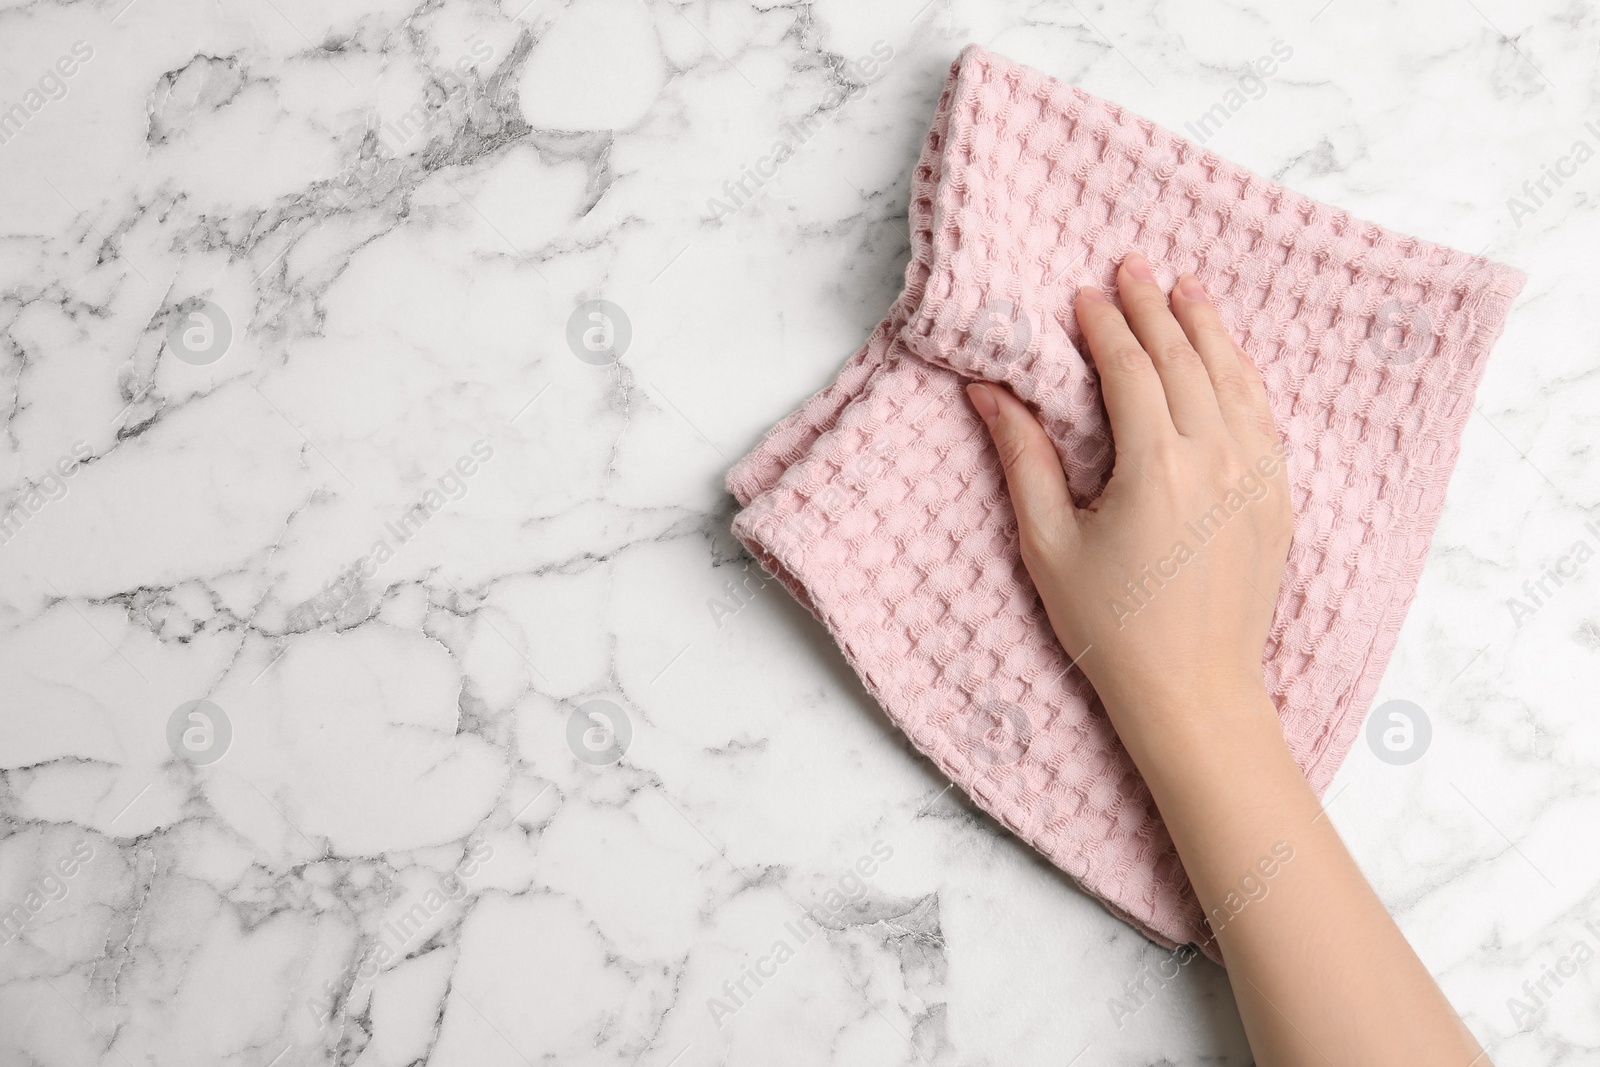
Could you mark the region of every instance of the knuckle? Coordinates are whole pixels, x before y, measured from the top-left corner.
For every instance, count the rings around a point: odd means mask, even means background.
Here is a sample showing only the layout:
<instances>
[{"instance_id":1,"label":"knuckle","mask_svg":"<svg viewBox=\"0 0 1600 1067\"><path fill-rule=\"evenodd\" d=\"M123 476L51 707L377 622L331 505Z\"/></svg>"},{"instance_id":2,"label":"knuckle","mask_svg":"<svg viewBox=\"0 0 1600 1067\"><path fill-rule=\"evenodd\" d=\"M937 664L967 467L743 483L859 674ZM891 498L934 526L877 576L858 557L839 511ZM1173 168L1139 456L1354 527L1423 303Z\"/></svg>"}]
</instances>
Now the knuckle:
<instances>
[{"instance_id":1,"label":"knuckle","mask_svg":"<svg viewBox=\"0 0 1600 1067\"><path fill-rule=\"evenodd\" d=\"M1019 548L1025 566L1032 572L1036 564L1043 564L1059 557L1062 545L1061 532L1053 522L1032 515L1026 512L1019 512L1017 516Z\"/></svg>"},{"instance_id":2,"label":"knuckle","mask_svg":"<svg viewBox=\"0 0 1600 1067\"><path fill-rule=\"evenodd\" d=\"M1173 339L1153 346L1155 358L1164 364L1170 365L1186 361L1199 361L1198 352L1187 341Z\"/></svg>"},{"instance_id":3,"label":"knuckle","mask_svg":"<svg viewBox=\"0 0 1600 1067\"><path fill-rule=\"evenodd\" d=\"M1213 461L1213 474L1226 486L1231 487L1236 485L1246 477L1253 468L1241 460L1237 453L1230 449L1226 449Z\"/></svg>"},{"instance_id":4,"label":"knuckle","mask_svg":"<svg viewBox=\"0 0 1600 1067\"><path fill-rule=\"evenodd\" d=\"M1027 453L1027 443L1023 435L1013 427L1007 427L1001 432L996 434L995 445L1000 461L1005 470L1014 471L1021 465Z\"/></svg>"},{"instance_id":5,"label":"knuckle","mask_svg":"<svg viewBox=\"0 0 1600 1067\"><path fill-rule=\"evenodd\" d=\"M1167 307L1167 300L1157 285L1152 282L1134 281L1130 288L1122 292L1123 300L1133 312L1140 313L1165 311Z\"/></svg>"},{"instance_id":6,"label":"knuckle","mask_svg":"<svg viewBox=\"0 0 1600 1067\"><path fill-rule=\"evenodd\" d=\"M1195 309L1189 320L1189 328L1207 340L1219 342L1223 346L1231 350L1233 346L1233 340L1208 304Z\"/></svg>"},{"instance_id":7,"label":"knuckle","mask_svg":"<svg viewBox=\"0 0 1600 1067\"><path fill-rule=\"evenodd\" d=\"M1246 383L1238 374L1231 374L1226 371L1219 371L1216 377L1216 387L1219 397L1231 407L1248 411L1254 399Z\"/></svg>"},{"instance_id":8,"label":"knuckle","mask_svg":"<svg viewBox=\"0 0 1600 1067\"><path fill-rule=\"evenodd\" d=\"M1142 348L1130 340L1109 345L1105 361L1109 372L1126 377L1137 375L1143 367L1149 364L1149 358Z\"/></svg>"},{"instance_id":9,"label":"knuckle","mask_svg":"<svg viewBox=\"0 0 1600 1067\"><path fill-rule=\"evenodd\" d=\"M1180 443L1169 440L1164 440L1152 446L1145 461L1151 475L1158 483L1170 487L1187 481L1185 459Z\"/></svg>"}]
</instances>

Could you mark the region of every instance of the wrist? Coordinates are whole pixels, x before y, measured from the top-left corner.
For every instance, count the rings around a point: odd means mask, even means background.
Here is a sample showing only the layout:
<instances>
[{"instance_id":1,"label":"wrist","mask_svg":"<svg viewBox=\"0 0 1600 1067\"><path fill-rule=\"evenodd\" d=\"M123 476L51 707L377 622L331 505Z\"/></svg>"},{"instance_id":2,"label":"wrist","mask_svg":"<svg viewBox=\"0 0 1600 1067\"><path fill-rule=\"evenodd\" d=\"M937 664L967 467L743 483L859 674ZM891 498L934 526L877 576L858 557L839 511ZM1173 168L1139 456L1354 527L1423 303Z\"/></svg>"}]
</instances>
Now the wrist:
<instances>
[{"instance_id":1,"label":"wrist","mask_svg":"<svg viewBox=\"0 0 1600 1067\"><path fill-rule=\"evenodd\" d=\"M1287 756L1287 747L1274 705L1260 676L1209 681L1181 693L1169 692L1118 694L1104 701L1109 716L1125 747L1146 778L1209 778L1231 773L1240 764L1280 750Z\"/></svg>"},{"instance_id":2,"label":"wrist","mask_svg":"<svg viewBox=\"0 0 1600 1067\"><path fill-rule=\"evenodd\" d=\"M1287 745L1276 711L1263 683L1251 687L1197 690L1191 697L1169 704L1141 708L1135 717L1125 709L1113 713L1113 722L1158 807L1187 869L1213 855L1226 866L1238 858L1236 852L1257 852L1279 838L1290 839L1304 834L1321 807Z\"/></svg>"}]
</instances>

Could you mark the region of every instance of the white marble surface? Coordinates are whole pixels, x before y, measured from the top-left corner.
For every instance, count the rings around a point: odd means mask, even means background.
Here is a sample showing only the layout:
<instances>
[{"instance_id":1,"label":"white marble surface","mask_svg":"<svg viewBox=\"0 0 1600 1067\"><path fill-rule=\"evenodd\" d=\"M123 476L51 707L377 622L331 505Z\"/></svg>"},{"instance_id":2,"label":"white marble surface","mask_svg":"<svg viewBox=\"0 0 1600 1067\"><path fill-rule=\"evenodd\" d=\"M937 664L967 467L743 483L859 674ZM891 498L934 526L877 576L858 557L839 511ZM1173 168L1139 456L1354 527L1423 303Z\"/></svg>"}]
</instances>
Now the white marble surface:
<instances>
[{"instance_id":1,"label":"white marble surface","mask_svg":"<svg viewBox=\"0 0 1600 1067\"><path fill-rule=\"evenodd\" d=\"M840 365L898 291L908 174L948 61L975 40L1183 130L1281 38L1294 54L1209 142L1217 151L1367 218L1519 265L1532 275L1488 370L1428 569L1378 700L1414 700L1434 727L1422 759L1392 767L1358 744L1330 793L1332 815L1430 967L1500 1064L1594 1064L1600 1042L1600 962L1574 962L1576 942L1600 948L1600 627L1595 560L1520 620L1507 603L1581 541L1600 547L1600 389L1593 312L1600 285L1600 161L1571 159L1535 205L1522 190L1581 141L1600 149L1600 21L1581 2L951 3L400 0L36 0L0 5L0 112L22 102L0 146L0 501L24 506L0 550L0 905L0 1064L554 1064L1243 1064L1250 1060L1222 972L1191 962L1119 1028L1109 1006L1165 957L968 805L890 729L817 625L730 543L722 470ZM574 308L601 297L625 309L633 339L617 364L584 363L565 341ZM804 117L829 104L825 122L734 215L711 222L709 204ZM213 763L175 757L167 724L184 703L220 707L231 735ZM620 706L632 733L620 762L568 742L570 716L591 699ZM203 302L222 310L233 336L221 358L178 357L167 325ZM875 47L892 53L844 103Z\"/></svg>"}]
</instances>

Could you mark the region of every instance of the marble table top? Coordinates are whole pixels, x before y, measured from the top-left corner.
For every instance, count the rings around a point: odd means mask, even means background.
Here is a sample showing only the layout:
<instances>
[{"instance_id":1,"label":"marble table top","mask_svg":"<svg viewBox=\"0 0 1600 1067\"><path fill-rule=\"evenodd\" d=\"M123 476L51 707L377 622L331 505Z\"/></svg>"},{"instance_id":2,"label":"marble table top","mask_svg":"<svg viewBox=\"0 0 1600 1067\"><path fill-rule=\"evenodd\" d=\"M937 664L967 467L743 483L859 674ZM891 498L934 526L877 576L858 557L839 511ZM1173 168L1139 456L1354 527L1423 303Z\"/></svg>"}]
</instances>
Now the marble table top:
<instances>
[{"instance_id":1,"label":"marble table top","mask_svg":"<svg viewBox=\"0 0 1600 1067\"><path fill-rule=\"evenodd\" d=\"M1531 275L1484 379L1426 571L1376 704L1427 725L1408 758L1359 743L1327 795L1330 815L1442 986L1499 1065L1593 1064L1600 1044L1600 719L1600 464L1594 302L1600 290L1600 20L1592 6L1547 0L1398 5L1352 0L1275 4L573 1L31 0L0 12L0 1007L0 1065L299 1065L1244 1064L1251 1061L1223 971L1155 948L969 803L889 725L817 623L732 542L722 474L777 419L829 379L899 290L908 178L948 62L974 40L1190 135L1209 112L1208 148L1363 218L1517 265Z\"/></svg>"}]
</instances>

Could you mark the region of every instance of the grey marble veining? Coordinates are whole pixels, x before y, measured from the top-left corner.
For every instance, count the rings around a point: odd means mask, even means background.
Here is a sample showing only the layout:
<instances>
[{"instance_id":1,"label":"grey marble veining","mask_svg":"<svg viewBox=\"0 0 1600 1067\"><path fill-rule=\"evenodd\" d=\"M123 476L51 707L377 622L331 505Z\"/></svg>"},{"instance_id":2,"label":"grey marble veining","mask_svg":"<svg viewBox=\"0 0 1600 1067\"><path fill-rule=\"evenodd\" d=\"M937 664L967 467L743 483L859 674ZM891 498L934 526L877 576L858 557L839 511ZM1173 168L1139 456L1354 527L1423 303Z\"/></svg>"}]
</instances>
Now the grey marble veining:
<instances>
[{"instance_id":1,"label":"grey marble veining","mask_svg":"<svg viewBox=\"0 0 1600 1067\"><path fill-rule=\"evenodd\" d=\"M1600 283L1600 17L1584 3L1299 4L815 3L774 6L622 0L317 4L301 0L37 0L0 9L0 833L0 1060L9 1065L590 1064L1248 1064L1249 1057L1222 971L1154 948L967 803L890 727L817 625L731 542L721 474L771 423L828 380L899 290L908 178L948 62L974 40L1119 102L1295 188L1392 227L1517 264L1531 275L1484 380L1425 575L1377 701L1420 707L1432 731L1421 758L1398 764L1359 743L1327 796L1330 814L1426 961L1499 1065L1592 1064L1600 1046L1600 718L1600 585L1600 377L1591 313Z\"/></svg>"}]
</instances>

